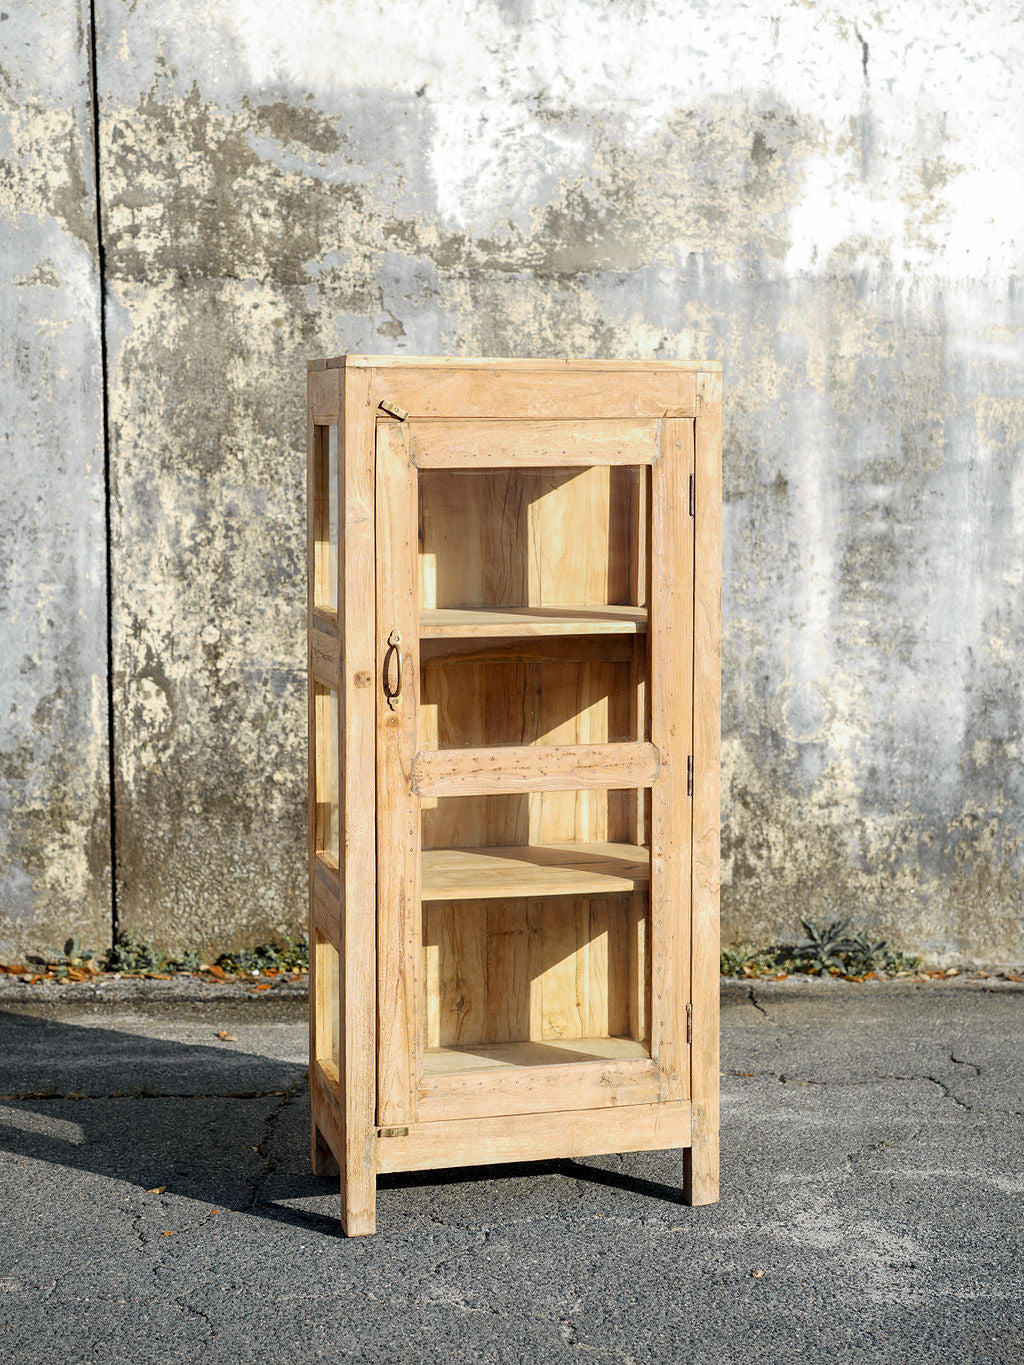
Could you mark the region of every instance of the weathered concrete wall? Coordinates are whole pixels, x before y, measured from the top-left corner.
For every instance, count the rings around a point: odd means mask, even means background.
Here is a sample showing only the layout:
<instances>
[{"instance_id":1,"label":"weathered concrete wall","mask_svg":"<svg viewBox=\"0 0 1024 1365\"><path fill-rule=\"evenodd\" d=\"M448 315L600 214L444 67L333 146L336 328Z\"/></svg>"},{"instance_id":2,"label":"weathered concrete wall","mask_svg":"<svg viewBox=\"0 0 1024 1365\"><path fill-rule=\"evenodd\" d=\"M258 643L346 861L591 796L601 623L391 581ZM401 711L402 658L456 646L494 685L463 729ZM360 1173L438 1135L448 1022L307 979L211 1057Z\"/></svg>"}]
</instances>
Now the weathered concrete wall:
<instances>
[{"instance_id":1,"label":"weathered concrete wall","mask_svg":"<svg viewBox=\"0 0 1024 1365\"><path fill-rule=\"evenodd\" d=\"M101 948L110 941L110 913L104 487L97 271L85 5L44 0L32 6L12 6L0 18L0 212L4 224L0 260L0 490L0 962L27 946L61 945L69 934L79 933L86 945Z\"/></svg>"},{"instance_id":2,"label":"weathered concrete wall","mask_svg":"<svg viewBox=\"0 0 1024 1365\"><path fill-rule=\"evenodd\" d=\"M303 917L303 374L306 357L348 350L592 356L710 355L725 362L724 934L772 938L794 930L799 914L846 913L930 954L1013 961L1024 951L1020 684L1024 411L1019 226L1024 199L1024 113L1016 94L1023 30L1013 6L899 3L873 15L846 5L665 4L592 0L271 4L98 0L102 176L109 312L118 839L122 919L170 944L226 942L296 927Z\"/></svg>"}]
</instances>

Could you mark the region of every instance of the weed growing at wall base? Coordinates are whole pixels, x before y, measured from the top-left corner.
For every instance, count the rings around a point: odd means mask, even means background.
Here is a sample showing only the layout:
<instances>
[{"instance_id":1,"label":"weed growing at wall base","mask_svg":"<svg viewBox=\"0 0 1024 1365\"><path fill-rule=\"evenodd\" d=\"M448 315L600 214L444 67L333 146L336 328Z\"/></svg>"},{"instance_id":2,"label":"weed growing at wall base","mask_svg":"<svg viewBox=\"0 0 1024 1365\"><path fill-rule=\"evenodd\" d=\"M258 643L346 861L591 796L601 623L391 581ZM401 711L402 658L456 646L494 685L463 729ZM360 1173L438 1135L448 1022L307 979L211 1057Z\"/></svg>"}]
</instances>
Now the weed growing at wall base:
<instances>
[{"instance_id":1,"label":"weed growing at wall base","mask_svg":"<svg viewBox=\"0 0 1024 1365\"><path fill-rule=\"evenodd\" d=\"M759 949L747 944L737 943L722 950L720 958L721 974L731 976L756 977L788 975L795 972L825 976L835 976L857 981L915 973L921 969L921 959L891 947L886 940L872 938L865 929L850 933L850 919L836 919L826 923L800 920L806 935L795 942L773 945Z\"/></svg>"},{"instance_id":2,"label":"weed growing at wall base","mask_svg":"<svg viewBox=\"0 0 1024 1365\"><path fill-rule=\"evenodd\" d=\"M167 979L179 975L195 975L223 981L231 977L275 977L301 975L308 972L308 941L286 939L281 943L268 942L221 955L212 963L205 963L199 950L189 949L174 959L129 928L119 933L113 946L105 954L95 949L83 949L78 937L68 938L63 953L32 954L26 962L0 966L0 972L32 981L85 981L106 974Z\"/></svg>"}]
</instances>

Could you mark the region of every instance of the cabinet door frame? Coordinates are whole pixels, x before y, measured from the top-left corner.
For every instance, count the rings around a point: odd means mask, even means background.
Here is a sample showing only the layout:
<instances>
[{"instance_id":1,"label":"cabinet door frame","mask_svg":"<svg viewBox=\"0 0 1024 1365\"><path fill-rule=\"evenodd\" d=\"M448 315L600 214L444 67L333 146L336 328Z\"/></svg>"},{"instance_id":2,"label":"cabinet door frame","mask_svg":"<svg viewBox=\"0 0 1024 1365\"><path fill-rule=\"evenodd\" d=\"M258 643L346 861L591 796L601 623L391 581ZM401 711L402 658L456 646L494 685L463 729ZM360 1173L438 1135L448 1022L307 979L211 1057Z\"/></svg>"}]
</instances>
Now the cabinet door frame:
<instances>
[{"instance_id":1,"label":"cabinet door frame","mask_svg":"<svg viewBox=\"0 0 1024 1365\"><path fill-rule=\"evenodd\" d=\"M423 1057L422 991L421 819L420 800L413 790L413 767L417 748L420 669L418 626L417 471L409 459L407 427L394 419L380 417L376 424L376 516L377 574L376 578L377 822L377 1005L378 1009L377 1124L384 1127L407 1126L417 1120L417 1092ZM400 688L392 699L384 695L385 679L390 689Z\"/></svg>"},{"instance_id":2,"label":"cabinet door frame","mask_svg":"<svg viewBox=\"0 0 1024 1365\"><path fill-rule=\"evenodd\" d=\"M465 1077L423 1076L423 988L420 808L417 783L419 655L417 532L417 423L378 415L376 422L376 514L377 884L377 981L378 1003L377 1125L389 1129L460 1116L482 1117L480 1094L493 1081L494 1116L520 1111L588 1108L614 1102L617 1085L641 1104L689 1099L691 1079L687 1027L690 981L691 802L686 788L692 755L692 707L694 544L688 493L694 466L693 416L644 419L653 439L644 447L600 462L650 468L648 565L650 741L661 755L657 775L638 778L629 785L652 787L650 915L650 1060L623 1062L614 1081L577 1067L577 1083L554 1087L545 1067L510 1078L476 1078L469 1096ZM526 403L519 387L523 410L496 414L532 426L542 399ZM401 659L401 693L392 707L383 688L396 688ZM533 468L529 457L501 462L507 467ZM457 429L462 414L446 419Z\"/></svg>"}]
</instances>

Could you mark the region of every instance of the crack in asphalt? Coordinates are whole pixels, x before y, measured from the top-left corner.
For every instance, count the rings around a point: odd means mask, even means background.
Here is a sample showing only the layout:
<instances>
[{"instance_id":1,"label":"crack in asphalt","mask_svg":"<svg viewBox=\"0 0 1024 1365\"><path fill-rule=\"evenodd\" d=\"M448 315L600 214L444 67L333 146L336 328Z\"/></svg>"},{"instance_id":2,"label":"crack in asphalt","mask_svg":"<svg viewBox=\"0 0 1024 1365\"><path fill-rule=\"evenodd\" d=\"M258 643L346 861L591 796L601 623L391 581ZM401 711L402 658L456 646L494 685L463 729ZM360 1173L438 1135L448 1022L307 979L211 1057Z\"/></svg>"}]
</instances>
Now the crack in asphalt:
<instances>
[{"instance_id":1,"label":"crack in asphalt","mask_svg":"<svg viewBox=\"0 0 1024 1365\"><path fill-rule=\"evenodd\" d=\"M206 1324L211 1340L216 1338L218 1334L213 1322L207 1313L203 1310L195 1306L179 1295L175 1297L174 1302L180 1304L183 1309L194 1316L199 1317Z\"/></svg>"},{"instance_id":2,"label":"crack in asphalt","mask_svg":"<svg viewBox=\"0 0 1024 1365\"><path fill-rule=\"evenodd\" d=\"M749 1078L767 1078L784 1085L815 1086L858 1087L887 1082L928 1082L938 1087L946 1098L950 1099L959 1107L972 1113L974 1108L957 1097L945 1083L934 1076L926 1074L898 1074L892 1073L843 1079L807 1078L791 1076L785 1073L750 1073ZM721 1074L739 1078L747 1078L749 1073L724 1072Z\"/></svg>"},{"instance_id":3,"label":"crack in asphalt","mask_svg":"<svg viewBox=\"0 0 1024 1365\"><path fill-rule=\"evenodd\" d=\"M282 1092L273 1092L282 1096L281 1101L264 1120L264 1130L262 1139L256 1149L264 1163L264 1168L253 1181L249 1207L254 1208L260 1204L263 1187L267 1179L278 1164L270 1149L278 1120L282 1112L293 1103L302 1086L300 1082L289 1090Z\"/></svg>"},{"instance_id":4,"label":"crack in asphalt","mask_svg":"<svg viewBox=\"0 0 1024 1365\"><path fill-rule=\"evenodd\" d=\"M949 1054L951 1060L954 1064L971 1067L974 1071L976 1076L980 1077L982 1074L982 1068L977 1064L966 1059L958 1058L951 1050Z\"/></svg>"},{"instance_id":5,"label":"crack in asphalt","mask_svg":"<svg viewBox=\"0 0 1024 1365\"><path fill-rule=\"evenodd\" d=\"M748 998L753 1007L761 1013L767 1019L775 1025L775 1022L764 1006L757 997L754 986L751 985L748 990Z\"/></svg>"},{"instance_id":6,"label":"crack in asphalt","mask_svg":"<svg viewBox=\"0 0 1024 1365\"><path fill-rule=\"evenodd\" d=\"M974 1107L966 1103L957 1097L946 1083L930 1075L925 1077L916 1079L924 1079L939 1087L945 1097L953 1101L955 1105L971 1113Z\"/></svg>"}]
</instances>

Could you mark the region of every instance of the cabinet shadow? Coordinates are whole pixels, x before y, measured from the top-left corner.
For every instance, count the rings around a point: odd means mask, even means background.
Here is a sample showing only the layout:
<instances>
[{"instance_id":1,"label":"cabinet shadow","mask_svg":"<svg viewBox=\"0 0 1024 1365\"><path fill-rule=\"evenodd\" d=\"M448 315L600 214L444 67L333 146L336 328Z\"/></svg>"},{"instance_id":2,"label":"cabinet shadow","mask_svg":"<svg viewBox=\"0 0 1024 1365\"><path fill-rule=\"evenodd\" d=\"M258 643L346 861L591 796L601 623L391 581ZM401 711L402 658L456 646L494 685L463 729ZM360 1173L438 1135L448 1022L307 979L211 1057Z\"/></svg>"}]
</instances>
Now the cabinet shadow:
<instances>
[{"instance_id":1,"label":"cabinet shadow","mask_svg":"<svg viewBox=\"0 0 1024 1365\"><path fill-rule=\"evenodd\" d=\"M335 1180L314 1177L309 1168L309 1124L305 1066L235 1049L181 1043L123 1031L46 1020L12 1011L0 1011L5 1063L0 1066L0 1152L49 1164L68 1174L54 1183L59 1198L76 1199L75 1172L103 1177L150 1192L163 1185L167 1194L343 1237L334 1203L326 1213L290 1206L285 1200L322 1199L337 1192ZM518 1176L557 1175L681 1204L681 1188L568 1159L407 1173L377 1177L380 1190L492 1182Z\"/></svg>"}]
</instances>

